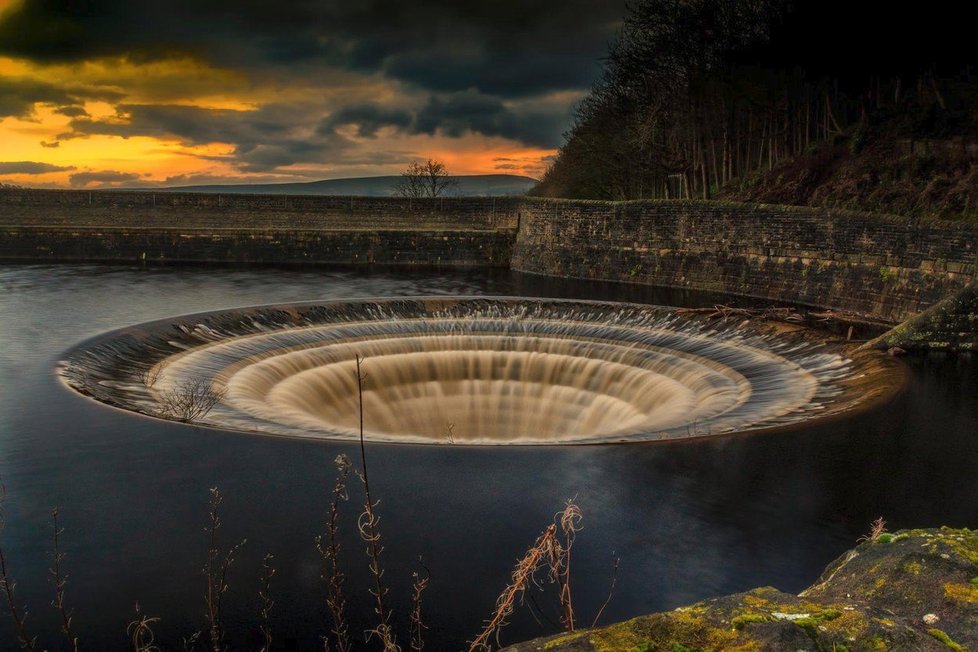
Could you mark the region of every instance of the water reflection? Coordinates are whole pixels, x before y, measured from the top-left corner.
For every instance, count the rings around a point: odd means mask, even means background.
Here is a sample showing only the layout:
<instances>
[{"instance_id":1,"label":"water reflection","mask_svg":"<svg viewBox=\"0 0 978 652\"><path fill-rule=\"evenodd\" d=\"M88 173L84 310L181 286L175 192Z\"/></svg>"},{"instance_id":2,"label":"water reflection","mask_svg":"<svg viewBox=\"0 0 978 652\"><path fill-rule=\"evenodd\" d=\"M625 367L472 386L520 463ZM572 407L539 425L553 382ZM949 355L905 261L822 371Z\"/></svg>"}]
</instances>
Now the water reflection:
<instances>
[{"instance_id":1,"label":"water reflection","mask_svg":"<svg viewBox=\"0 0 978 652\"><path fill-rule=\"evenodd\" d=\"M576 495L585 512L585 529L577 539L575 601L581 614L591 613L605 596L613 549L622 557L618 591L606 617L618 619L712 595L768 584L794 592L804 587L881 514L892 526L978 526L978 383L978 366L968 359L913 359L911 388L882 410L787 433L656 446L468 449L454 447L370 446L371 474L378 496L396 619L405 620L410 568L421 553L434 573L430 591L431 649L453 648L476 632L516 559L566 498ZM251 645L246 623L253 622L261 556L271 551L280 563L274 624L277 643L312 648L325 620L313 537L322 527L334 456L357 451L344 444L249 437L154 421L98 405L67 391L55 379L52 368L63 350L87 337L135 322L230 306L336 297L431 294L450 286L452 294L515 294L527 279L480 275L355 275L345 272L9 266L0 269L0 468L9 492L4 546L36 631L57 631L46 574L49 544L48 509L60 504L69 573L68 601L76 607L75 622L87 649L124 649L126 623L137 598L147 611L164 616L157 633L166 649L203 624L203 524L208 486L218 484L226 496L225 541L250 540L231 577L228 623L243 634L231 641L236 648ZM349 519L343 538L350 586L366 586L366 565ZM505 632L505 640L517 640L553 628L523 615ZM354 632L368 623L370 601L363 590L352 598ZM573 294L583 287L575 283L543 287L533 278L534 294ZM617 299L620 287L605 285L584 298ZM0 645L11 647L10 619L0 620Z\"/></svg>"}]
</instances>

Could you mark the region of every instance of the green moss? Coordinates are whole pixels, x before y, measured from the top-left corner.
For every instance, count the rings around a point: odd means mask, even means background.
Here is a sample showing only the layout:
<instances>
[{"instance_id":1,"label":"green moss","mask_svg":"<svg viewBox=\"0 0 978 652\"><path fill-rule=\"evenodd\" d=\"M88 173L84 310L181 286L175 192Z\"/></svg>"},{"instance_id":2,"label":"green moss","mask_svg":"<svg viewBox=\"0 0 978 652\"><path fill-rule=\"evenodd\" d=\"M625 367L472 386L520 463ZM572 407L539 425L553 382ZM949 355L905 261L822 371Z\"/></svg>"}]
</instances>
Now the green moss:
<instances>
[{"instance_id":1,"label":"green moss","mask_svg":"<svg viewBox=\"0 0 978 652\"><path fill-rule=\"evenodd\" d=\"M641 645L649 644L632 629L632 621L625 622L593 632L589 639L595 650L602 651L640 649Z\"/></svg>"},{"instance_id":2,"label":"green moss","mask_svg":"<svg viewBox=\"0 0 978 652\"><path fill-rule=\"evenodd\" d=\"M978 603L978 586L974 586L969 584L945 583L943 587L944 588L945 598L951 601L959 603L968 604Z\"/></svg>"},{"instance_id":3,"label":"green moss","mask_svg":"<svg viewBox=\"0 0 978 652\"><path fill-rule=\"evenodd\" d=\"M918 576L921 572L923 567L919 562L913 561L915 562L909 562L904 565L903 570L908 574Z\"/></svg>"},{"instance_id":4,"label":"green moss","mask_svg":"<svg viewBox=\"0 0 978 652\"><path fill-rule=\"evenodd\" d=\"M705 648L695 648L687 646L675 641L670 641L669 646L669 652L712 652ZM644 649L640 647L638 652L647 652L650 648L644 645Z\"/></svg>"},{"instance_id":5,"label":"green moss","mask_svg":"<svg viewBox=\"0 0 978 652\"><path fill-rule=\"evenodd\" d=\"M735 629L740 630L744 628L748 624L764 622L770 622L772 619L768 614L753 613L751 614L744 614L734 617L731 621L731 623Z\"/></svg>"},{"instance_id":6,"label":"green moss","mask_svg":"<svg viewBox=\"0 0 978 652\"><path fill-rule=\"evenodd\" d=\"M838 619L843 614L835 609L827 609L806 617L797 619L793 621L794 624L807 630L813 634L817 633L817 630L823 623Z\"/></svg>"},{"instance_id":7,"label":"green moss","mask_svg":"<svg viewBox=\"0 0 978 652\"><path fill-rule=\"evenodd\" d=\"M937 539L951 548L953 552L978 568L978 534L966 529L960 530L943 527L939 532Z\"/></svg>"},{"instance_id":8,"label":"green moss","mask_svg":"<svg viewBox=\"0 0 978 652\"><path fill-rule=\"evenodd\" d=\"M978 586L978 576L977 576L968 581L973 585Z\"/></svg>"},{"instance_id":9,"label":"green moss","mask_svg":"<svg viewBox=\"0 0 978 652\"><path fill-rule=\"evenodd\" d=\"M929 629L927 633L942 643L948 648L957 652L967 652L967 649L952 640L944 631L937 629Z\"/></svg>"},{"instance_id":10,"label":"green moss","mask_svg":"<svg viewBox=\"0 0 978 652\"><path fill-rule=\"evenodd\" d=\"M587 633L583 632L575 632L565 635L556 637L547 642L544 646L545 650L553 649L583 637Z\"/></svg>"},{"instance_id":11,"label":"green moss","mask_svg":"<svg viewBox=\"0 0 978 652\"><path fill-rule=\"evenodd\" d=\"M881 543L891 543L895 540L895 536L890 533L882 533L877 537L876 542Z\"/></svg>"}]
</instances>

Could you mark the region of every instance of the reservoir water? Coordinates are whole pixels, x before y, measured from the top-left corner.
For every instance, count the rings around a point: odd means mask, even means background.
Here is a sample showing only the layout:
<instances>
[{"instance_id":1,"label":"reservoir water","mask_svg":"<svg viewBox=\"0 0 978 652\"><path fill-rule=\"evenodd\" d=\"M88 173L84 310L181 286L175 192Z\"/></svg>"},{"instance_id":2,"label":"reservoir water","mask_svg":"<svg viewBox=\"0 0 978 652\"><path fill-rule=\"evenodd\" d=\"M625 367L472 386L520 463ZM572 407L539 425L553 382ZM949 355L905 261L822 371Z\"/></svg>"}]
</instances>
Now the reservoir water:
<instances>
[{"instance_id":1,"label":"reservoir water","mask_svg":"<svg viewBox=\"0 0 978 652\"><path fill-rule=\"evenodd\" d=\"M66 389L54 372L67 349L108 330L176 315L259 304L359 298L481 294L577 298L695 306L733 299L638 287L550 280L507 273L173 268L5 265L0 270L0 473L7 488L6 527L0 537L20 603L29 605L28 623L44 645L58 650L57 619L47 574L51 550L50 509L59 506L69 605L84 649L123 649L135 602L161 620L154 629L162 649L179 649L181 639L204 627L203 574L207 489L216 485L224 493L222 541L248 540L231 571L226 615L232 648L254 647L260 562L266 552L275 555L273 637L280 648L312 648L328 626L315 536L323 530L337 454L359 455L352 443L263 437L159 421L99 404ZM775 433L671 443L553 447L368 445L372 490L377 498L394 623L405 632L411 574L420 555L433 576L425 605L429 649L456 649L476 635L517 559L569 498L575 497L585 516L575 547L574 598L580 621L587 623L608 594L613 554L621 558L617 589L603 619L607 622L762 585L798 592L882 515L891 529L942 525L978 527L978 366L971 357L931 356L910 358L908 389L878 409ZM364 546L355 536L356 492L340 523L353 633L372 626ZM554 632L559 618L552 594L536 593L502 635L509 642ZM12 623L0 618L0 649L15 649Z\"/></svg>"}]
</instances>

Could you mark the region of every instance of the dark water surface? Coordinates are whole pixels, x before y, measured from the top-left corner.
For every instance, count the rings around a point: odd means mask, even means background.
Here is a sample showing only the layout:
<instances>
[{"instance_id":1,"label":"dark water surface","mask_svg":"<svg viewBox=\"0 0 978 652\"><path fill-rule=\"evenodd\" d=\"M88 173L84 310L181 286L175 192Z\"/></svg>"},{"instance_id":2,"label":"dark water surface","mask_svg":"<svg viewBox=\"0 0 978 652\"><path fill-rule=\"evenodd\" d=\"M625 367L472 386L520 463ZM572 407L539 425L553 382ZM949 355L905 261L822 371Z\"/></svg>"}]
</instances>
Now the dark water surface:
<instances>
[{"instance_id":1,"label":"dark water surface","mask_svg":"<svg viewBox=\"0 0 978 652\"><path fill-rule=\"evenodd\" d=\"M67 594L84 650L125 649L127 624L137 599L149 614L161 616L156 639L164 649L179 649L180 639L203 627L204 533L208 487L219 486L225 495L223 541L249 539L231 573L226 609L233 649L255 649L259 562L267 551L276 557L274 634L278 646L312 648L327 622L314 537L322 528L337 453L356 454L350 445L237 435L152 420L99 405L65 390L53 373L61 353L85 338L129 324L185 313L263 303L359 297L446 294L526 294L709 306L717 297L621 286L551 281L507 274L374 272L0 265L0 472L7 487L6 528L0 535L20 603L30 606L29 624L49 649L60 649L47 571L51 549L49 511L59 505L69 579ZM372 488L379 499L390 599L398 625L406 619L410 573L419 554L433 573L426 603L430 649L458 649L478 631L517 559L568 497L576 496L586 515L574 557L575 607L586 624L606 595L613 550L622 558L617 591L605 619L615 620L764 584L795 592L812 583L825 565L853 543L875 517L883 515L892 529L914 526L978 526L978 364L968 358L912 358L909 391L872 413L777 434L673 444L551 448L368 446ZM342 526L354 633L371 624L363 546L353 535L356 507L349 503ZM551 594L533 594L542 612L539 625L524 610L504 632L504 643L553 632L557 618ZM0 619L0 649L16 649L10 619Z\"/></svg>"}]
</instances>

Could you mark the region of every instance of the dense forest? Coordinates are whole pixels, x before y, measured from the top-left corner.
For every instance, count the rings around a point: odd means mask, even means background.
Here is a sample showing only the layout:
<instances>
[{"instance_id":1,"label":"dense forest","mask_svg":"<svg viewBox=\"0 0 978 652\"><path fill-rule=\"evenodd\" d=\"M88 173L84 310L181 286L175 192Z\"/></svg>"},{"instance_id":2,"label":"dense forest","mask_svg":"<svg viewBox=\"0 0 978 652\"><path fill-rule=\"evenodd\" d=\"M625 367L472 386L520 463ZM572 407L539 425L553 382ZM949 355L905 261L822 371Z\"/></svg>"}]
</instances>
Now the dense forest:
<instances>
[{"instance_id":1,"label":"dense forest","mask_svg":"<svg viewBox=\"0 0 978 652\"><path fill-rule=\"evenodd\" d=\"M968 62L968 22L961 8L942 0L908 10L872 3L877 11L834 0L639 0L629 6L618 38L610 45L602 77L578 107L576 119L556 160L534 191L535 195L607 199L668 198L725 198L833 205L908 212L970 213L977 185L972 180L978 85Z\"/></svg>"}]
</instances>

